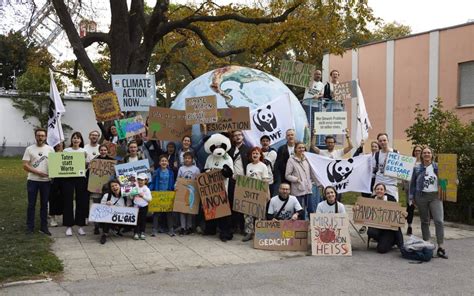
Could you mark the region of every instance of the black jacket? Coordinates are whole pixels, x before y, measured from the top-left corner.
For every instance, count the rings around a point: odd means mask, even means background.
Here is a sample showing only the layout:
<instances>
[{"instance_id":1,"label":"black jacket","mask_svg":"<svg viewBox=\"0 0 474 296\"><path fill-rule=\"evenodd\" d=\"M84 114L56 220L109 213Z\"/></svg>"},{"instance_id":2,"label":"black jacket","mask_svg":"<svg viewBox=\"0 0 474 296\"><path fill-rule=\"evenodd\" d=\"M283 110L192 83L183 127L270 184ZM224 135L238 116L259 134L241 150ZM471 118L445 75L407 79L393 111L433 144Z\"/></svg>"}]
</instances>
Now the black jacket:
<instances>
[{"instance_id":1,"label":"black jacket","mask_svg":"<svg viewBox=\"0 0 474 296\"><path fill-rule=\"evenodd\" d=\"M291 184L285 177L287 163L290 156L288 149L287 143L285 143L285 144L279 147L277 153L277 158L275 162L275 174L273 175L279 174L280 178L280 182L285 182L289 184Z\"/></svg>"},{"instance_id":2,"label":"black jacket","mask_svg":"<svg viewBox=\"0 0 474 296\"><path fill-rule=\"evenodd\" d=\"M245 144L242 144L239 149L240 154L242 161L244 171L244 175L246 175L246 169L248 162L249 164L249 159L248 155L249 149ZM232 159L235 164L236 157L234 157L234 156L236 148L234 144L228 152L228 154Z\"/></svg>"}]
</instances>

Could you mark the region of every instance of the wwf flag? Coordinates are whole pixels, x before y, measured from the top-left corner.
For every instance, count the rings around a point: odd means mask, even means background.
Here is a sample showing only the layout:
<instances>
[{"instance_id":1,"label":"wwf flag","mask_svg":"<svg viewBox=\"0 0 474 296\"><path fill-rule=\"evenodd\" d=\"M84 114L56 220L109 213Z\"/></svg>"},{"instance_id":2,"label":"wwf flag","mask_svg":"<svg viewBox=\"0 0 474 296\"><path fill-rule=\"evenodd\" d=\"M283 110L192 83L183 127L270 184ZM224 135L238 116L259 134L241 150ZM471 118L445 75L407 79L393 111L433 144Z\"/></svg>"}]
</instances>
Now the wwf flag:
<instances>
[{"instance_id":1,"label":"wwf flag","mask_svg":"<svg viewBox=\"0 0 474 296\"><path fill-rule=\"evenodd\" d=\"M305 155L308 160L311 167L318 180L324 187L329 186L334 186L338 193L349 192L364 192L369 193L371 192L370 187L372 175L371 170L371 155L361 155L353 158L337 160L311 153L306 152Z\"/></svg>"},{"instance_id":2,"label":"wwf flag","mask_svg":"<svg viewBox=\"0 0 474 296\"><path fill-rule=\"evenodd\" d=\"M61 123L61 117L66 111L64 106L61 100L60 95L58 89L54 80L53 74L50 70L50 99L51 99L49 107L48 131L47 140L48 145L53 147L60 143L60 142L64 141L64 136Z\"/></svg>"}]
</instances>

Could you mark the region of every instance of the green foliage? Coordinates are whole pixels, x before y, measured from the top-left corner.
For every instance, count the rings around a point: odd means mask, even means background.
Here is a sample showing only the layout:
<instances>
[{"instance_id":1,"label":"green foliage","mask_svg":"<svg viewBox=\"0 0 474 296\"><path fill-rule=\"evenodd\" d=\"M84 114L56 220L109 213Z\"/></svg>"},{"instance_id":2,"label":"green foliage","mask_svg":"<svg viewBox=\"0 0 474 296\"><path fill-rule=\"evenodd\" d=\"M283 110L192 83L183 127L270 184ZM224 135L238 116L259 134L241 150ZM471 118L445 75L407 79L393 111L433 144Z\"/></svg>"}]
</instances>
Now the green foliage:
<instances>
[{"instance_id":1,"label":"green foliage","mask_svg":"<svg viewBox=\"0 0 474 296\"><path fill-rule=\"evenodd\" d=\"M25 38L18 32L11 32L6 35L0 35L0 86L8 89L13 88L13 81L12 76L21 73L25 72L27 64L27 56L29 49L28 43L27 43Z\"/></svg>"},{"instance_id":2,"label":"green foliage","mask_svg":"<svg viewBox=\"0 0 474 296\"><path fill-rule=\"evenodd\" d=\"M392 23L387 23L382 25L378 28L372 33L371 41L378 41L394 39L406 36L410 34L411 34L411 27L406 25L400 24L397 22L390 22Z\"/></svg>"}]
</instances>

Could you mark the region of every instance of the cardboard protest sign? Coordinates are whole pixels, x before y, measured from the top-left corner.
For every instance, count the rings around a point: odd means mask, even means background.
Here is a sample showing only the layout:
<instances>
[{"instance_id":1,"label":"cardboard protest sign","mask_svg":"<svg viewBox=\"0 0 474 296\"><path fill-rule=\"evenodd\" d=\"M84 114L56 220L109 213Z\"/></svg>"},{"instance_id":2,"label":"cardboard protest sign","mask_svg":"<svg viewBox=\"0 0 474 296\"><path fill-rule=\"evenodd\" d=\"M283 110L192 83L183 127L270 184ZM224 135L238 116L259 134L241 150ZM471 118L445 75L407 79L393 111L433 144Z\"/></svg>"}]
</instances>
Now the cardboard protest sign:
<instances>
[{"instance_id":1,"label":"cardboard protest sign","mask_svg":"<svg viewBox=\"0 0 474 296\"><path fill-rule=\"evenodd\" d=\"M155 78L154 74L128 74L124 75L112 75L112 86L118 97L119 104L122 111L148 111L150 106L156 106L156 99Z\"/></svg>"},{"instance_id":2,"label":"cardboard protest sign","mask_svg":"<svg viewBox=\"0 0 474 296\"><path fill-rule=\"evenodd\" d=\"M149 164L148 160L140 160L132 162L116 165L115 168L116 175L121 185L122 194L125 196L135 195L139 193L138 192L137 175L141 173L146 173L150 181L151 177L149 169Z\"/></svg>"},{"instance_id":3,"label":"cardboard protest sign","mask_svg":"<svg viewBox=\"0 0 474 296\"><path fill-rule=\"evenodd\" d=\"M341 101L355 97L357 97L357 81L355 80L351 80L353 81L342 82L334 85L334 91L332 96L333 100L337 101Z\"/></svg>"},{"instance_id":4,"label":"cardboard protest sign","mask_svg":"<svg viewBox=\"0 0 474 296\"><path fill-rule=\"evenodd\" d=\"M119 139L123 139L131 137L138 134L145 133L146 131L142 116L140 115L134 117L117 120L115 120L115 126L116 126Z\"/></svg>"},{"instance_id":5,"label":"cardboard protest sign","mask_svg":"<svg viewBox=\"0 0 474 296\"><path fill-rule=\"evenodd\" d=\"M237 108L221 108L217 109L217 116L218 118L216 123L207 124L207 132L218 132L234 130L251 130L250 117L250 112L248 107L241 107Z\"/></svg>"},{"instance_id":6,"label":"cardboard protest sign","mask_svg":"<svg viewBox=\"0 0 474 296\"><path fill-rule=\"evenodd\" d=\"M108 91L110 92L100 93L92 96L92 102L94 111L96 116L96 120L100 122L113 120L121 117L121 113L116 93L113 91Z\"/></svg>"},{"instance_id":7,"label":"cardboard protest sign","mask_svg":"<svg viewBox=\"0 0 474 296\"><path fill-rule=\"evenodd\" d=\"M314 127L316 134L321 135L342 134L346 134L347 122L347 112L314 112Z\"/></svg>"},{"instance_id":8,"label":"cardboard protest sign","mask_svg":"<svg viewBox=\"0 0 474 296\"><path fill-rule=\"evenodd\" d=\"M48 173L50 178L56 178L79 177L85 177L85 152L60 152L56 153L48 153Z\"/></svg>"},{"instance_id":9,"label":"cardboard protest sign","mask_svg":"<svg viewBox=\"0 0 474 296\"><path fill-rule=\"evenodd\" d=\"M353 206L353 218L354 222L381 229L398 230L398 228L404 226L406 219L406 209L402 207L396 202L383 201L370 198L358 197L356 204L355 205L360 209L356 210Z\"/></svg>"},{"instance_id":10,"label":"cardboard protest sign","mask_svg":"<svg viewBox=\"0 0 474 296\"><path fill-rule=\"evenodd\" d=\"M138 190L138 185L137 174L135 171L131 171L117 176L121 186L121 192L122 196L133 196L138 195L139 191Z\"/></svg>"},{"instance_id":11,"label":"cardboard protest sign","mask_svg":"<svg viewBox=\"0 0 474 296\"><path fill-rule=\"evenodd\" d=\"M256 179L245 176L237 175L234 195L233 208L234 211L249 215L257 218L264 219L266 218L266 206L268 201L269 193L269 188L268 183L261 180Z\"/></svg>"},{"instance_id":12,"label":"cardboard protest sign","mask_svg":"<svg viewBox=\"0 0 474 296\"><path fill-rule=\"evenodd\" d=\"M210 96L206 96L198 97L186 98L185 105L185 117L187 125L199 124L216 123L217 121L217 99L215 95Z\"/></svg>"},{"instance_id":13,"label":"cardboard protest sign","mask_svg":"<svg viewBox=\"0 0 474 296\"><path fill-rule=\"evenodd\" d=\"M185 111L166 108L156 107L150 107L149 112L148 125L149 123L149 139L159 140L174 141L181 141L184 136L192 134L192 126L187 125L185 119Z\"/></svg>"},{"instance_id":14,"label":"cardboard protest sign","mask_svg":"<svg viewBox=\"0 0 474 296\"><path fill-rule=\"evenodd\" d=\"M438 168L439 188L439 192L441 199L446 201L453 202L457 202L457 182L458 178L457 173L457 154L438 154Z\"/></svg>"},{"instance_id":15,"label":"cardboard protest sign","mask_svg":"<svg viewBox=\"0 0 474 296\"><path fill-rule=\"evenodd\" d=\"M115 174L115 168L116 160L94 159L89 163L89 172L88 191L96 193L102 193L102 188Z\"/></svg>"},{"instance_id":16,"label":"cardboard protest sign","mask_svg":"<svg viewBox=\"0 0 474 296\"><path fill-rule=\"evenodd\" d=\"M286 84L303 87L304 88L310 87L313 81L313 74L316 69L316 65L306 64L302 63L288 60L281 60L280 73L279 77L282 82Z\"/></svg>"},{"instance_id":17,"label":"cardboard protest sign","mask_svg":"<svg viewBox=\"0 0 474 296\"><path fill-rule=\"evenodd\" d=\"M176 195L174 201L173 212L192 214L196 215L199 211L199 202L200 204L199 192L197 189L197 184L195 180L180 178L178 178L175 188L176 190Z\"/></svg>"},{"instance_id":18,"label":"cardboard protest sign","mask_svg":"<svg viewBox=\"0 0 474 296\"><path fill-rule=\"evenodd\" d=\"M312 256L352 256L351 238L349 232L349 220L346 214L338 214L330 213L328 214L314 213L310 215L311 224L310 229L311 234Z\"/></svg>"},{"instance_id":19,"label":"cardboard protest sign","mask_svg":"<svg viewBox=\"0 0 474 296\"><path fill-rule=\"evenodd\" d=\"M385 168L384 171L384 175L396 178L403 180L410 181L412 176L413 171L416 161L416 157L406 156L393 152L389 152L386 158Z\"/></svg>"},{"instance_id":20,"label":"cardboard protest sign","mask_svg":"<svg viewBox=\"0 0 474 296\"><path fill-rule=\"evenodd\" d=\"M149 202L148 207L148 211L151 212L172 212L173 210L173 206L175 198L175 192L173 191L152 191L152 200Z\"/></svg>"},{"instance_id":21,"label":"cardboard protest sign","mask_svg":"<svg viewBox=\"0 0 474 296\"><path fill-rule=\"evenodd\" d=\"M109 141L105 141L104 140L103 145L106 145L108 150L108 154L106 154L110 157L115 158L117 154L117 144L113 143Z\"/></svg>"},{"instance_id":22,"label":"cardboard protest sign","mask_svg":"<svg viewBox=\"0 0 474 296\"><path fill-rule=\"evenodd\" d=\"M204 173L198 175L196 179L197 184L199 193L201 200L204 213L205 217L205 220L210 220L219 218L231 215L230 204L227 196L224 178L219 170L211 170L211 171Z\"/></svg>"},{"instance_id":23,"label":"cardboard protest sign","mask_svg":"<svg viewBox=\"0 0 474 296\"><path fill-rule=\"evenodd\" d=\"M109 205L99 204L94 203L91 207L89 213L89 221L92 222L106 223L126 225L136 226L138 218L138 208L130 207L121 207Z\"/></svg>"},{"instance_id":24,"label":"cardboard protest sign","mask_svg":"<svg viewBox=\"0 0 474 296\"><path fill-rule=\"evenodd\" d=\"M255 225L254 248L256 249L284 251L307 251L308 247L308 231L309 221L295 220L280 220L278 221L256 221Z\"/></svg>"}]
</instances>

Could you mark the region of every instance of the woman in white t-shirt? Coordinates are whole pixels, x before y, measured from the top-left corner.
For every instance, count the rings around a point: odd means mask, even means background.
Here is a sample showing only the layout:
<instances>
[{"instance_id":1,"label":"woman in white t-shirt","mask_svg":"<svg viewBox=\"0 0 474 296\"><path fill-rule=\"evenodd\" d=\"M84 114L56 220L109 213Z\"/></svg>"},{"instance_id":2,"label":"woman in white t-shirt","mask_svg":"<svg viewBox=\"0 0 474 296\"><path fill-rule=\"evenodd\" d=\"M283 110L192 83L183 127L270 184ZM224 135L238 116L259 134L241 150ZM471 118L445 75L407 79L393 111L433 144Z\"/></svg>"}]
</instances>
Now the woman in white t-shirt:
<instances>
[{"instance_id":1,"label":"woman in white t-shirt","mask_svg":"<svg viewBox=\"0 0 474 296\"><path fill-rule=\"evenodd\" d=\"M316 210L316 213L346 213L344 205L336 200L337 192L334 186L328 186L324 188L323 195L325 199L325 200L319 203Z\"/></svg>"}]
</instances>

